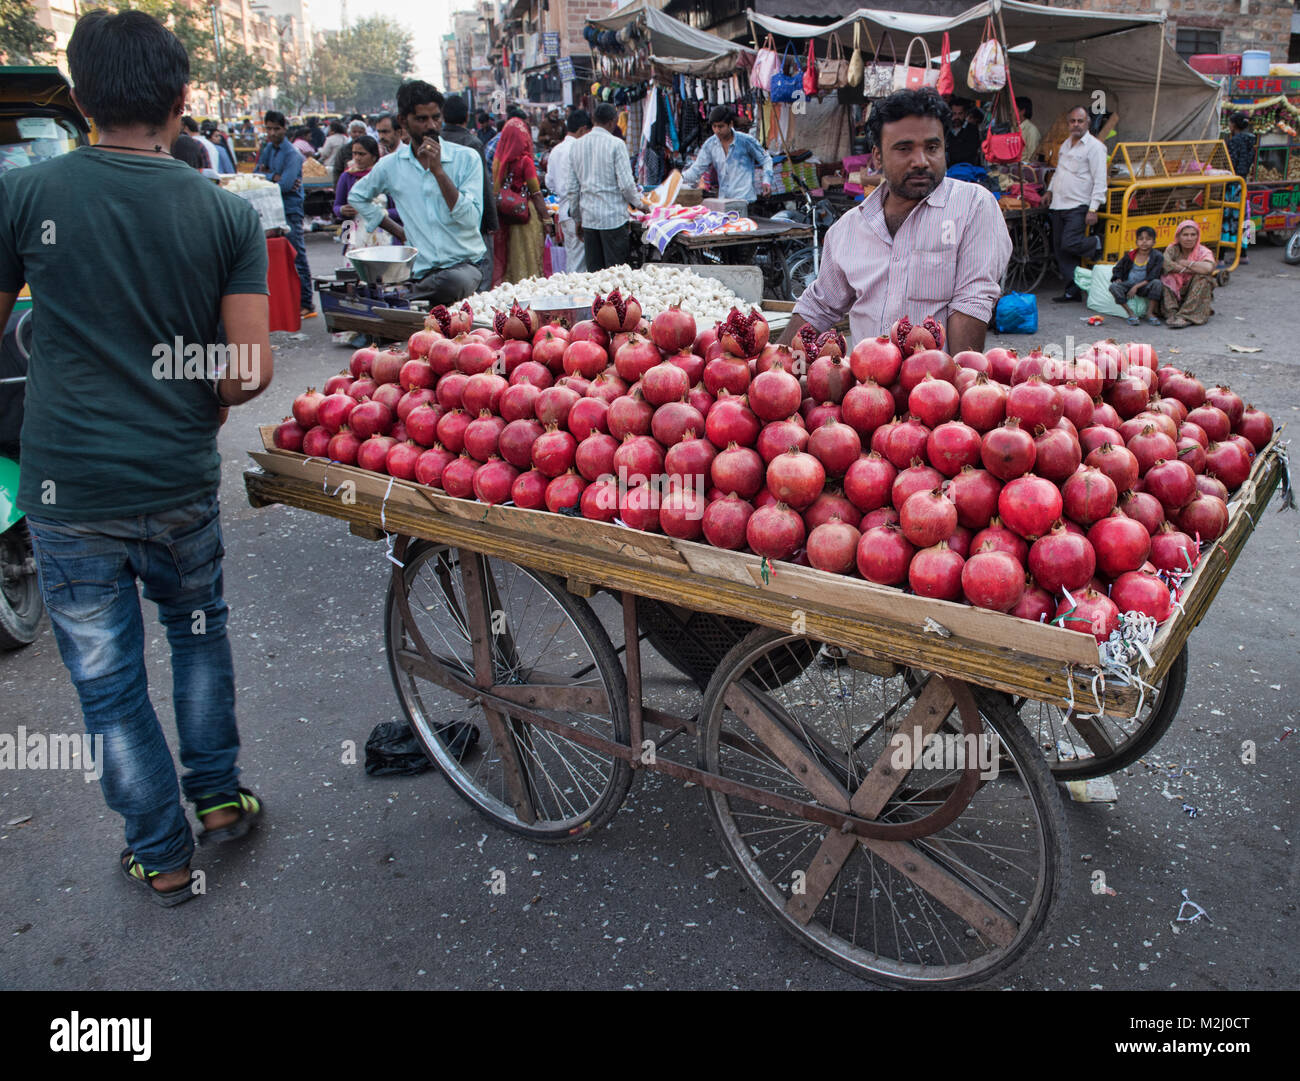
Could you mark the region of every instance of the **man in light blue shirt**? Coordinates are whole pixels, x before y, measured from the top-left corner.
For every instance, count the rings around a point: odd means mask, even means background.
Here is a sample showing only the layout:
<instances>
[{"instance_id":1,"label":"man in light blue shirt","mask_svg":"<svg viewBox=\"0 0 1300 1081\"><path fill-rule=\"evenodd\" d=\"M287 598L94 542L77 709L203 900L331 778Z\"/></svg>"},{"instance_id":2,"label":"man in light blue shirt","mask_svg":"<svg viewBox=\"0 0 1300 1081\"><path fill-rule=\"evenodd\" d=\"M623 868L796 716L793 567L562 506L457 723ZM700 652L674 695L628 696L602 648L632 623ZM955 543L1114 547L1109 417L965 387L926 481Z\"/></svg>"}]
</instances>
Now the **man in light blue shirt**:
<instances>
[{"instance_id":1,"label":"man in light blue shirt","mask_svg":"<svg viewBox=\"0 0 1300 1081\"><path fill-rule=\"evenodd\" d=\"M773 177L773 163L770 155L754 137L734 130L735 115L727 106L717 106L710 112L710 123L714 134L705 141L696 159L683 175L683 182L687 187L696 185L707 167L712 166L718 178L720 198L752 202L759 196L755 189L754 174L756 168L762 168L761 194L770 194Z\"/></svg>"},{"instance_id":2,"label":"man in light blue shirt","mask_svg":"<svg viewBox=\"0 0 1300 1081\"><path fill-rule=\"evenodd\" d=\"M287 123L283 114L269 109L263 118L268 140L261 149L255 169L280 187L286 220L289 227L289 240L295 251L295 265L300 281L302 319L316 316L311 273L307 259L303 230L304 202L301 183L302 157L287 137Z\"/></svg>"},{"instance_id":3,"label":"man in light blue shirt","mask_svg":"<svg viewBox=\"0 0 1300 1081\"><path fill-rule=\"evenodd\" d=\"M415 79L402 84L397 91L398 114L411 140L383 158L352 189L347 199L366 230L382 229L418 250L412 271L411 297L436 305L457 302L477 291L483 278L479 265L487 252L480 232L484 185L481 159L476 149L441 140L443 95L428 83ZM373 200L384 194L391 196L403 221L399 226Z\"/></svg>"}]
</instances>

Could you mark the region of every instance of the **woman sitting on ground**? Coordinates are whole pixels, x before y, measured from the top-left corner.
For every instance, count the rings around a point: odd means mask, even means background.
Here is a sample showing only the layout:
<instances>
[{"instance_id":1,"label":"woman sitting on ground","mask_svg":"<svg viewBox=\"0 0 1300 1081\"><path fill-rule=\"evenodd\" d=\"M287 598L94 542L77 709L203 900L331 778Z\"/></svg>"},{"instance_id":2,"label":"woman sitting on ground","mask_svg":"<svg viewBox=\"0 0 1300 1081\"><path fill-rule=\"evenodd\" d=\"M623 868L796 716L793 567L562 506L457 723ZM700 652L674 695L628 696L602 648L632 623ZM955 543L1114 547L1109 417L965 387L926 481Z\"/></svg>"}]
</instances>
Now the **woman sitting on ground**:
<instances>
[{"instance_id":1,"label":"woman sitting on ground","mask_svg":"<svg viewBox=\"0 0 1300 1081\"><path fill-rule=\"evenodd\" d=\"M1204 325L1213 313L1212 304L1216 266L1214 253L1200 241L1200 227L1190 219L1180 223L1176 231L1175 242L1166 249L1163 256L1163 306L1167 326L1177 329L1192 325Z\"/></svg>"},{"instance_id":2,"label":"woman sitting on ground","mask_svg":"<svg viewBox=\"0 0 1300 1081\"><path fill-rule=\"evenodd\" d=\"M1141 226L1136 233L1136 248L1123 255L1115 265L1109 288L1112 296L1126 310L1128 325L1138 326L1141 321L1131 305L1135 298L1140 297L1148 301L1148 323L1159 327L1160 321L1156 314L1165 289L1162 280L1164 263L1162 253L1154 250L1157 234L1151 226Z\"/></svg>"}]
</instances>

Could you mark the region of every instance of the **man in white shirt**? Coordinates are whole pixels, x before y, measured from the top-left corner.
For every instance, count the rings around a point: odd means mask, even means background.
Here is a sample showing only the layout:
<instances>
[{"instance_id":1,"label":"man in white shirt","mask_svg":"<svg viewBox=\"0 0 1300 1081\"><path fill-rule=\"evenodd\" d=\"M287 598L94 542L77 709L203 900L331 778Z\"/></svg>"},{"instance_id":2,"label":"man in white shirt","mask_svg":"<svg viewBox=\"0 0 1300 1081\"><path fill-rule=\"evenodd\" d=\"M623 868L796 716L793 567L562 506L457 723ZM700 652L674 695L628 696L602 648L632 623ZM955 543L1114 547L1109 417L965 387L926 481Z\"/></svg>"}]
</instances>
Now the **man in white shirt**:
<instances>
[{"instance_id":1,"label":"man in white shirt","mask_svg":"<svg viewBox=\"0 0 1300 1081\"><path fill-rule=\"evenodd\" d=\"M565 256L567 273L586 272L585 246L578 238L577 228L570 209L568 197L568 168L570 155L577 141L592 130L591 119L585 110L575 108L565 122L567 136L550 151L545 179L547 187L558 199L558 214Z\"/></svg>"},{"instance_id":2,"label":"man in white shirt","mask_svg":"<svg viewBox=\"0 0 1300 1081\"><path fill-rule=\"evenodd\" d=\"M1101 251L1102 240L1087 231L1098 222L1098 209L1106 199L1108 153L1105 145L1090 133L1088 111L1080 105L1068 113L1070 136L1062 145L1058 153L1058 164L1043 202L1050 210L1053 244L1059 272L1066 286L1064 295L1053 298L1055 302L1075 302L1084 298L1074 283L1074 272L1082 258L1093 258Z\"/></svg>"}]
</instances>

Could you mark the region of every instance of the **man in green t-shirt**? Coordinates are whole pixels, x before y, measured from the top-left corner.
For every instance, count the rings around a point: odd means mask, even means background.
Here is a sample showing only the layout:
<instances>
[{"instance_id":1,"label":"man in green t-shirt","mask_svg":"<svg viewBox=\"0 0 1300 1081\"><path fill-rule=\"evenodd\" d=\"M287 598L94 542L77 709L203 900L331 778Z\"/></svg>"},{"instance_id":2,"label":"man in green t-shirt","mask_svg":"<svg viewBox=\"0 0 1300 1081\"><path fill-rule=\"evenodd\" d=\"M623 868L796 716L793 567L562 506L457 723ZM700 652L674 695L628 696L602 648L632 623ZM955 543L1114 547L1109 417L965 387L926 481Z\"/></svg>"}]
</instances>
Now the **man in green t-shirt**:
<instances>
[{"instance_id":1,"label":"man in green t-shirt","mask_svg":"<svg viewBox=\"0 0 1300 1081\"><path fill-rule=\"evenodd\" d=\"M137 580L157 607L171 648L174 704L184 776L180 782L203 827L199 840L228 840L245 835L261 814L261 802L238 782L233 670L223 595L217 432L228 408L251 400L271 382L265 239L255 210L167 154L180 129L190 65L184 48L173 34L145 13L93 11L80 19L66 49L78 106L99 125L100 143L0 177L0 328L25 282L32 288L34 329L21 440L20 508L26 511L42 590L60 652L76 686L106 802L126 820L120 868L133 884L165 906L189 900L193 838L179 795L175 768L148 694Z\"/></svg>"}]
</instances>

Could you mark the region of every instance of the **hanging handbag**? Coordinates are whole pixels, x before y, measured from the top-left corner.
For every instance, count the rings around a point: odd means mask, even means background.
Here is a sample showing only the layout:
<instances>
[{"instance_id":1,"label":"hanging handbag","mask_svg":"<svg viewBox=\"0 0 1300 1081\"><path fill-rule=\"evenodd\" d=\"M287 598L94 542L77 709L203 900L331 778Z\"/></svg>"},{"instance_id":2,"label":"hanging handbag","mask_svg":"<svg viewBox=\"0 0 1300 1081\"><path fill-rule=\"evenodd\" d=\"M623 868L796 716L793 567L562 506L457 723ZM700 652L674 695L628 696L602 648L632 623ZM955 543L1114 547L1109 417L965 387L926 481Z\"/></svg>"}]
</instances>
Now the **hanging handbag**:
<instances>
[{"instance_id":1,"label":"hanging handbag","mask_svg":"<svg viewBox=\"0 0 1300 1081\"><path fill-rule=\"evenodd\" d=\"M936 85L936 89L940 96L951 96L956 88L949 58L950 47L948 31L943 33L939 77Z\"/></svg>"},{"instance_id":2,"label":"hanging handbag","mask_svg":"<svg viewBox=\"0 0 1300 1081\"><path fill-rule=\"evenodd\" d=\"M842 47L836 35L832 34L827 50L827 58L817 62L817 89L819 93L827 93L848 85L848 62L844 59Z\"/></svg>"},{"instance_id":3,"label":"hanging handbag","mask_svg":"<svg viewBox=\"0 0 1300 1081\"><path fill-rule=\"evenodd\" d=\"M500 220L510 224L523 224L528 222L530 213L528 199L513 187L514 173L512 168L496 197L498 216Z\"/></svg>"},{"instance_id":4,"label":"hanging handbag","mask_svg":"<svg viewBox=\"0 0 1300 1081\"><path fill-rule=\"evenodd\" d=\"M762 47L757 52L750 77L751 86L770 92L772 75L780 69L780 55L776 52L774 38L768 33Z\"/></svg>"},{"instance_id":5,"label":"hanging handbag","mask_svg":"<svg viewBox=\"0 0 1300 1081\"><path fill-rule=\"evenodd\" d=\"M805 98L811 98L818 90L818 76L814 51L813 38L808 39L808 55L803 75L802 86Z\"/></svg>"},{"instance_id":6,"label":"hanging handbag","mask_svg":"<svg viewBox=\"0 0 1300 1081\"><path fill-rule=\"evenodd\" d=\"M994 134L992 125L981 146L982 153L987 163L1008 165L1020 162L1024 151L1024 139L1021 133L1021 119L1015 99L1014 90L1011 84L1009 69L1005 69L1006 89L1009 99L1014 125L1012 132L1001 134ZM996 115L997 100L996 97L990 111L992 115Z\"/></svg>"},{"instance_id":7,"label":"hanging handbag","mask_svg":"<svg viewBox=\"0 0 1300 1081\"><path fill-rule=\"evenodd\" d=\"M846 86L858 87L862 83L865 65L860 46L860 36L861 24L855 21L854 28L854 48L848 66L846 74Z\"/></svg>"},{"instance_id":8,"label":"hanging handbag","mask_svg":"<svg viewBox=\"0 0 1300 1081\"><path fill-rule=\"evenodd\" d=\"M932 67L932 59L928 45L922 37L916 35L910 42L902 65L895 66L893 70L893 90L898 91L906 89L916 90L936 86L939 74L938 70ZM913 66L911 60L912 50L919 41L925 56L925 67Z\"/></svg>"},{"instance_id":9,"label":"hanging handbag","mask_svg":"<svg viewBox=\"0 0 1300 1081\"><path fill-rule=\"evenodd\" d=\"M788 43L779 68L772 76L770 83L770 98L773 103L789 103L795 101L798 96L803 94L803 72L798 63L797 57L791 57L792 45ZM793 58L795 71L793 75L785 75L786 61Z\"/></svg>"},{"instance_id":10,"label":"hanging handbag","mask_svg":"<svg viewBox=\"0 0 1300 1081\"><path fill-rule=\"evenodd\" d=\"M898 55L898 51L894 46L894 38L887 30L872 54L871 61L862 71L862 96L869 98L886 98L894 92L894 57ZM889 51L890 61L887 65L880 62L880 50L885 47L885 38L889 38ZM867 42L871 41L871 30L867 29Z\"/></svg>"},{"instance_id":11,"label":"hanging handbag","mask_svg":"<svg viewBox=\"0 0 1300 1081\"><path fill-rule=\"evenodd\" d=\"M1005 52L996 37L992 19L990 16L986 21L982 40L971 61L967 77L968 86L973 90L980 93L987 93L1001 90L1007 81L1007 61Z\"/></svg>"}]
</instances>

